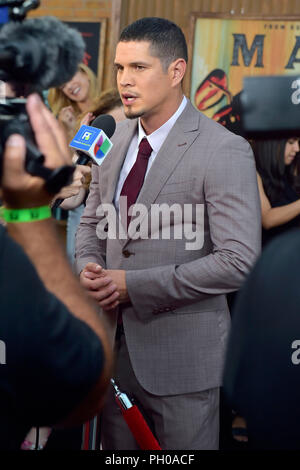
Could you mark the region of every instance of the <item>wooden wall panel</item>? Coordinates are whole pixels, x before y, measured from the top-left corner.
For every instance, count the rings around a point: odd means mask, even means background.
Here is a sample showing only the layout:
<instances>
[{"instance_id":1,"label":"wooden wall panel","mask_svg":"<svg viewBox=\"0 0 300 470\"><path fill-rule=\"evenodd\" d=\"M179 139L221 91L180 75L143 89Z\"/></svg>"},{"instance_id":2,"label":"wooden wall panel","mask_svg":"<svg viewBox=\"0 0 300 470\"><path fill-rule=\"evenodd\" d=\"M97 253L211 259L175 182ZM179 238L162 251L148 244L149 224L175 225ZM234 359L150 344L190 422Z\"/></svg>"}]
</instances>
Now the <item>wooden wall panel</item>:
<instances>
[{"instance_id":1,"label":"wooden wall panel","mask_svg":"<svg viewBox=\"0 0 300 470\"><path fill-rule=\"evenodd\" d=\"M34 17L51 15L63 20L84 20L86 21L107 18L107 24L106 37L104 47L104 71L102 83L102 89L112 86L111 58L112 52L115 48L115 45L119 36L120 26L120 20L121 4L122 0L41 0L41 5L37 10L33 10L28 17Z\"/></svg>"},{"instance_id":2,"label":"wooden wall panel","mask_svg":"<svg viewBox=\"0 0 300 470\"><path fill-rule=\"evenodd\" d=\"M66 17L83 18L107 18L108 23L105 53L103 88L111 86L113 82L112 63L119 34L123 27L139 18L146 16L158 16L170 19L179 25L183 30L188 41L190 33L190 13L195 12L219 12L235 14L268 15L300 15L300 0L41 0L41 7L29 16L49 15L50 14L62 19Z\"/></svg>"},{"instance_id":3,"label":"wooden wall panel","mask_svg":"<svg viewBox=\"0 0 300 470\"><path fill-rule=\"evenodd\" d=\"M122 20L120 23L121 29L127 25L139 18L147 16L157 16L169 19L179 25L182 29L189 43L190 37L190 16L192 12L203 13L211 12L216 13L231 13L232 16L239 15L280 15L288 15L295 16L300 14L300 0L122 0ZM185 92L187 92L187 87L185 87Z\"/></svg>"},{"instance_id":4,"label":"wooden wall panel","mask_svg":"<svg viewBox=\"0 0 300 470\"><path fill-rule=\"evenodd\" d=\"M235 14L241 14L264 15L268 14L279 15L293 15L300 14L300 0L128 0L122 1L123 17L123 27L141 17L146 16L159 16L164 17L176 22L185 30L188 28L189 20L189 16L191 12L221 12Z\"/></svg>"}]
</instances>

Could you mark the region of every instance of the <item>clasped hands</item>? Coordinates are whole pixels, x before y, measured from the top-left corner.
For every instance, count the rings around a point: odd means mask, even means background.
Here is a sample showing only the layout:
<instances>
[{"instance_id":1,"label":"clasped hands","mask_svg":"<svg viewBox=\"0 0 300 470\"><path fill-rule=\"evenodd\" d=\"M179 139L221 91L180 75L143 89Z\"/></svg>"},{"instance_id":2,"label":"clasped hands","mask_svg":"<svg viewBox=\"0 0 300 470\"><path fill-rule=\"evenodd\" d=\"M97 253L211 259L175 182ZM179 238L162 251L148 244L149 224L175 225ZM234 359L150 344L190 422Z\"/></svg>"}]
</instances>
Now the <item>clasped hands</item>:
<instances>
[{"instance_id":1,"label":"clasped hands","mask_svg":"<svg viewBox=\"0 0 300 470\"><path fill-rule=\"evenodd\" d=\"M80 281L82 285L93 299L96 300L103 310L109 311L117 307L121 303L128 302L129 298L126 285L126 278L124 270L109 270L105 269L96 263L88 263L80 274Z\"/></svg>"}]
</instances>

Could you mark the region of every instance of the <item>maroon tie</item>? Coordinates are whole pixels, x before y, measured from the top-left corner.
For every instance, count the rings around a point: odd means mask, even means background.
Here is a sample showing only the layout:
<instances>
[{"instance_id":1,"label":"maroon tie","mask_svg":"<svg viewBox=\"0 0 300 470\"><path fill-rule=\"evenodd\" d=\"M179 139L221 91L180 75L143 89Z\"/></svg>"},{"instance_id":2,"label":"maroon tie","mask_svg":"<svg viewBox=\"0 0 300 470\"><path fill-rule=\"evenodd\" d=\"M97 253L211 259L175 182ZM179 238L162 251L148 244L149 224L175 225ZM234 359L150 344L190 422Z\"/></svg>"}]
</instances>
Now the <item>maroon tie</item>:
<instances>
[{"instance_id":1,"label":"maroon tie","mask_svg":"<svg viewBox=\"0 0 300 470\"><path fill-rule=\"evenodd\" d=\"M147 139L143 138L139 145L139 149L137 157L135 162L132 168L126 178L121 191L120 196L127 196L127 228L131 218L129 215L129 209L136 201L140 191L143 185L147 168L150 155L151 155L152 149Z\"/></svg>"}]
</instances>

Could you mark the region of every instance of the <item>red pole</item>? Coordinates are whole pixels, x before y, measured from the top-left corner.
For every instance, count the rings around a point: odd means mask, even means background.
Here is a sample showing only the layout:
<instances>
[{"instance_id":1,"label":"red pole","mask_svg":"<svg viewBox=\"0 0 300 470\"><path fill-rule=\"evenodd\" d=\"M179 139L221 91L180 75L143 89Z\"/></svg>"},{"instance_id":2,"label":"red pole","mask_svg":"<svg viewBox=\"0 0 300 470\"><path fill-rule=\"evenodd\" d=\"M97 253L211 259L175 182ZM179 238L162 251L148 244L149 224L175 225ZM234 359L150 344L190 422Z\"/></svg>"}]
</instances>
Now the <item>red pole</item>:
<instances>
[{"instance_id":1,"label":"red pole","mask_svg":"<svg viewBox=\"0 0 300 470\"><path fill-rule=\"evenodd\" d=\"M116 401L121 410L123 416L128 426L140 448L143 450L162 450L158 442L154 436L145 420L137 406L132 403L128 397L126 393L121 392L115 383L114 379L110 379L115 390Z\"/></svg>"}]
</instances>

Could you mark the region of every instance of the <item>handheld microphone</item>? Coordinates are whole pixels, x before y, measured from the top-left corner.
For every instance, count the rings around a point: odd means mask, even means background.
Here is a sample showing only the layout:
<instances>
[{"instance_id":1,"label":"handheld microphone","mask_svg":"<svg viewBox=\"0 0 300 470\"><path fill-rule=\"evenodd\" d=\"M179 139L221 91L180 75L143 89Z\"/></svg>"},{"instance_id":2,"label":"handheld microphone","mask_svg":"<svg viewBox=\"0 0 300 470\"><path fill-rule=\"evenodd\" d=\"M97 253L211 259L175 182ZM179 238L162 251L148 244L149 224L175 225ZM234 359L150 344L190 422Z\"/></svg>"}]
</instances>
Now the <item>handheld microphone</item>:
<instances>
[{"instance_id":1,"label":"handheld microphone","mask_svg":"<svg viewBox=\"0 0 300 470\"><path fill-rule=\"evenodd\" d=\"M69 146L75 150L79 157L76 163L78 165L86 165L91 160L99 166L101 165L111 149L113 145L109 138L115 133L116 123L114 119L111 115L100 115L93 121L91 126L82 125L79 130L70 143ZM64 199L60 198L55 201L52 207L54 210L62 203Z\"/></svg>"},{"instance_id":2,"label":"handheld microphone","mask_svg":"<svg viewBox=\"0 0 300 470\"><path fill-rule=\"evenodd\" d=\"M86 164L91 158L95 164L100 166L112 147L112 144L110 138L115 131L116 123L113 117L109 115L100 115L93 121L91 126L82 125L79 130L70 143L69 146L75 150L79 154L79 158L76 164Z\"/></svg>"}]
</instances>

